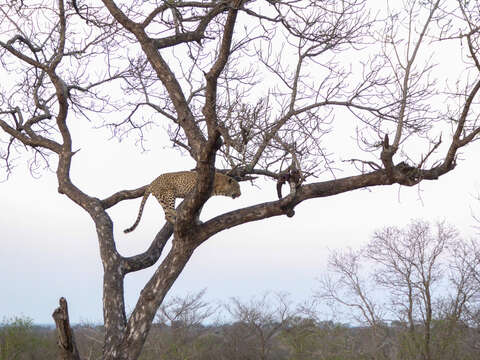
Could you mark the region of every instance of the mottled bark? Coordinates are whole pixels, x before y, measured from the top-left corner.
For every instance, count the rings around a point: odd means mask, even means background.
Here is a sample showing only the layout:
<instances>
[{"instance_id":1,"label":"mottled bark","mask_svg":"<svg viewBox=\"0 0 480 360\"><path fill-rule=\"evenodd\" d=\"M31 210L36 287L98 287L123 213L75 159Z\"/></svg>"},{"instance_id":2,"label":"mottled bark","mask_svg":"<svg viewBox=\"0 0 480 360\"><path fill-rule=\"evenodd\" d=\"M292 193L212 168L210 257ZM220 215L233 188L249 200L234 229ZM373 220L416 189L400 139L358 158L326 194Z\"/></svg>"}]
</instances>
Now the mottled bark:
<instances>
[{"instance_id":1,"label":"mottled bark","mask_svg":"<svg viewBox=\"0 0 480 360\"><path fill-rule=\"evenodd\" d=\"M118 355L110 357L110 354L105 354L105 359L120 359L124 360L133 359L137 359L140 354L152 323L155 316L163 300L173 284L180 274L193 253L194 247L185 243L189 241L184 239L180 240L174 239L172 249L161 264L157 269L152 277L142 290L136 305L132 313L129 318L122 341L115 351Z\"/></svg>"}]
</instances>

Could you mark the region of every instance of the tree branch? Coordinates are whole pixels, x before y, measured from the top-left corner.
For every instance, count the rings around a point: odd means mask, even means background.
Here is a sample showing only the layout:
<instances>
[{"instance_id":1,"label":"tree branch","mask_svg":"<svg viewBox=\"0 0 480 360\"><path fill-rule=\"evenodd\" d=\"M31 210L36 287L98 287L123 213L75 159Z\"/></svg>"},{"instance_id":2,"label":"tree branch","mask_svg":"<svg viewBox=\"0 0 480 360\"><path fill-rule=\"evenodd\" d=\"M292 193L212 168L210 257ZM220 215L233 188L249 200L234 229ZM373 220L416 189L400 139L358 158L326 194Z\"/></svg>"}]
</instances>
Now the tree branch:
<instances>
[{"instance_id":1,"label":"tree branch","mask_svg":"<svg viewBox=\"0 0 480 360\"><path fill-rule=\"evenodd\" d=\"M161 256L163 249L171 235L173 234L173 226L170 222L166 222L162 229L158 232L150 246L144 253L122 259L123 264L122 266L124 270L125 274L145 269L155 264Z\"/></svg>"},{"instance_id":2,"label":"tree branch","mask_svg":"<svg viewBox=\"0 0 480 360\"><path fill-rule=\"evenodd\" d=\"M139 188L132 190L122 190L115 193L107 198L106 198L102 200L101 201L102 206L105 210L112 207L118 203L124 200L134 199L143 196L145 191L148 186L149 185L146 185Z\"/></svg>"}]
</instances>

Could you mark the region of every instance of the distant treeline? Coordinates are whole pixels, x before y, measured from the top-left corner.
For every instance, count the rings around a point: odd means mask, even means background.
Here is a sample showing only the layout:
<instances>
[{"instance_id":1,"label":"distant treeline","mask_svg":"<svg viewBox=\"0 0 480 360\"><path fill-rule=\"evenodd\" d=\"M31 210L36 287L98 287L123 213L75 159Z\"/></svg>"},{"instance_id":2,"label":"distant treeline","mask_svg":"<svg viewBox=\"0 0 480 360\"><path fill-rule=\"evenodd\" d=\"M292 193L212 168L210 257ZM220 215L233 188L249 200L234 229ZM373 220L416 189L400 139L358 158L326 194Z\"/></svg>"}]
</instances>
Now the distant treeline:
<instances>
[{"instance_id":1,"label":"distant treeline","mask_svg":"<svg viewBox=\"0 0 480 360\"><path fill-rule=\"evenodd\" d=\"M227 305L221 305L234 320L227 323L217 322L208 325L202 324L206 317L211 317L213 311L219 311L218 307L202 302L202 293L172 300L159 314L152 328L140 360L184 360L189 359L210 360L364 360L370 359L407 360L425 359L425 330L420 320L412 330L408 323L397 321L387 323L378 323L373 326L352 326L331 321L319 321L315 316L309 317L305 314L313 308L303 305L292 306L285 295L271 294L245 302L234 299ZM16 318L3 321L0 327L0 360L49 360L57 358L56 339L56 330L49 326L36 326L28 318ZM462 322L452 322L450 318L434 318L429 334L430 358L437 360L480 360L480 349L479 328ZM75 335L82 359L102 359L103 326L83 324L74 326Z\"/></svg>"},{"instance_id":2,"label":"distant treeline","mask_svg":"<svg viewBox=\"0 0 480 360\"><path fill-rule=\"evenodd\" d=\"M287 294L271 293L245 301L235 298L224 304L207 303L203 299L204 291L182 297L173 297L163 303L158 312L140 359L151 360L348 360L480 360L480 242L473 240L466 241L460 238L456 229L444 223L439 223L434 226L419 220L411 222L406 228L386 227L375 232L370 241L361 249L332 252L328 262L328 269L319 280L317 289L307 302L294 305ZM54 328L34 326L31 320L24 318L5 319L0 325L0 360L26 359L31 360L54 359L56 355L56 334ZM82 359L101 359L104 333L102 326L78 325L73 328ZM356 325L345 325L344 320Z\"/></svg>"}]
</instances>

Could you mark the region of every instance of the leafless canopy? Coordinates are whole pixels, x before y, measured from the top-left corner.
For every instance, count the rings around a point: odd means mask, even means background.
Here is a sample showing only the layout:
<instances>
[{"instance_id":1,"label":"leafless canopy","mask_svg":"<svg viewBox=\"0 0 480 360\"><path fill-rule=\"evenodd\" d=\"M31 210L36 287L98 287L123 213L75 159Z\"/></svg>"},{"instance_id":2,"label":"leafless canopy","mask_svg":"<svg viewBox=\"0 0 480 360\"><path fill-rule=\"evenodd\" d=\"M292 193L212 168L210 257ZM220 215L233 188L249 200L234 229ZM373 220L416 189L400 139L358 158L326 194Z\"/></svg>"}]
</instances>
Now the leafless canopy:
<instances>
[{"instance_id":1,"label":"leafless canopy","mask_svg":"<svg viewBox=\"0 0 480 360\"><path fill-rule=\"evenodd\" d=\"M361 324L367 324L371 337L371 357L375 359L408 358L436 359L443 358L455 358L455 347L452 340L461 328L468 324L478 327L475 313L478 308L478 297L480 293L480 284L478 277L480 263L478 241L468 242L459 238L456 229L442 221L433 226L423 220L415 220L402 229L392 225L376 231L363 249L331 253L329 264L330 271L320 282L320 289L317 294L318 298L327 301L339 309L348 309L348 314ZM400 343L404 356L395 356L387 351L388 323L396 323L404 329L405 333Z\"/></svg>"},{"instance_id":2,"label":"leafless canopy","mask_svg":"<svg viewBox=\"0 0 480 360\"><path fill-rule=\"evenodd\" d=\"M32 172L46 165L56 170L59 191L85 210L96 225L104 271L105 359L137 359L149 328L164 297L197 246L219 231L245 223L279 215L293 216L295 206L305 200L372 186L398 184L412 186L424 180L434 180L454 169L459 149L475 140L479 135L478 98L480 79L478 1L409 0L374 9L366 0L302 0L124 1L104 0L100 3L87 0L61 1L9 1L0 6L0 56L2 82L0 86L0 155L4 177L9 175L20 154L30 153ZM184 201L174 228L167 223L154 239L148 251L126 259L116 251L111 220L106 210L122 201L142 196L146 187L119 191L102 200L84 192L69 178L73 155L71 121L90 120L93 127L106 126L119 138L129 132L143 139L155 123L166 130L173 145L195 159L199 175L196 190ZM201 224L191 224L210 194L215 169L228 171L241 181L262 176L273 179L296 179L287 197L222 214ZM124 311L123 282L125 274L154 265L173 232L173 247L142 292L133 313L127 318ZM457 54L454 72L450 63L443 63L446 54ZM349 177L337 177L341 169Z\"/></svg>"}]
</instances>

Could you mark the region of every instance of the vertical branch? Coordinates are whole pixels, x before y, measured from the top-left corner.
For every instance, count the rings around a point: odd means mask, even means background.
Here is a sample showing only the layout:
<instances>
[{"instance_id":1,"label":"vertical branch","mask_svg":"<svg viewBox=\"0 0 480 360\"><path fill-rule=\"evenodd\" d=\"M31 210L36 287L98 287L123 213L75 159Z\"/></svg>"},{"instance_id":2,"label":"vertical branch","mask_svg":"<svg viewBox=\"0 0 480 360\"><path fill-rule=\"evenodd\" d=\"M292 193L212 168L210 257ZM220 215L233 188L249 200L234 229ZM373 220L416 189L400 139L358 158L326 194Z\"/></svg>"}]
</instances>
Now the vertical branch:
<instances>
[{"instance_id":1,"label":"vertical branch","mask_svg":"<svg viewBox=\"0 0 480 360\"><path fill-rule=\"evenodd\" d=\"M461 139L461 135L464 134L464 130L466 121L472 105L475 98L480 90L480 81L479 79L468 95L464 105L453 136L452 141L446 155L444 162L444 166L448 168L453 167L455 164L456 151L461 147L473 141L474 137L480 133L480 126L474 130L468 135L463 139Z\"/></svg>"},{"instance_id":2,"label":"vertical branch","mask_svg":"<svg viewBox=\"0 0 480 360\"><path fill-rule=\"evenodd\" d=\"M401 141L406 113L406 109L408 101L412 67L416 59L420 47L426 34L433 17L433 15L439 6L440 0L438 0L433 6L430 12L429 16L425 22L415 46L412 55L409 54L409 47L407 50L407 63L405 67L405 71L402 85L401 104L398 117L398 123L392 145L388 149L388 155L390 159L396 152ZM410 45L410 38L413 26L411 23L413 15L410 12L409 36L408 45Z\"/></svg>"},{"instance_id":3,"label":"vertical branch","mask_svg":"<svg viewBox=\"0 0 480 360\"><path fill-rule=\"evenodd\" d=\"M53 59L53 60L50 66L50 69L54 70L58 65L62 59L64 54L66 37L66 22L64 2L63 0L58 0L59 6L59 18L60 26L59 35L60 35L57 52Z\"/></svg>"},{"instance_id":4,"label":"vertical branch","mask_svg":"<svg viewBox=\"0 0 480 360\"><path fill-rule=\"evenodd\" d=\"M203 112L205 116L208 130L208 140L207 145L201 159L202 161L206 161L208 156L209 158L212 152L216 146L220 134L217 128L217 115L216 111L217 95L217 86L218 78L223 70L229 58L234 28L239 7L242 1L240 0L236 0L233 6L229 11L225 25L223 37L220 47L219 55L216 61L208 73L205 74L206 82L206 97Z\"/></svg>"},{"instance_id":5,"label":"vertical branch","mask_svg":"<svg viewBox=\"0 0 480 360\"><path fill-rule=\"evenodd\" d=\"M190 220L201 207L209 197L213 183L216 151L220 148L222 144L217 124L218 124L217 113L216 109L217 103L217 91L218 79L226 64L231 52L231 47L234 29L238 12L238 8L243 0L236 0L233 5L229 10L224 27L223 36L218 56L215 62L209 71L205 75L206 81L205 100L205 104L202 110L206 121L208 135L208 139L205 145L200 148L197 159L197 169L199 175L197 179L197 186L194 197L190 199L185 203L184 210L179 215L178 220L179 228L190 229Z\"/></svg>"}]
</instances>

